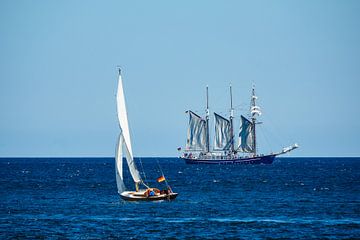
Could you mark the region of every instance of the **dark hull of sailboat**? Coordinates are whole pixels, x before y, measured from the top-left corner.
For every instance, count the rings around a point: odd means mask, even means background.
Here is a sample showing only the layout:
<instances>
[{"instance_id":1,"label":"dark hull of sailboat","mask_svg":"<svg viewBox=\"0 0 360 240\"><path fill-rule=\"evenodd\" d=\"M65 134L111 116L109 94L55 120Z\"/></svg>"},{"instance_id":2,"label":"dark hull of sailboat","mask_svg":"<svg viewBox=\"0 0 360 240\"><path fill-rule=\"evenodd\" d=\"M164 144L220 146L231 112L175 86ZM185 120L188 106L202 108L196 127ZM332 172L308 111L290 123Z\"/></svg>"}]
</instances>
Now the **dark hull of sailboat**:
<instances>
[{"instance_id":1,"label":"dark hull of sailboat","mask_svg":"<svg viewBox=\"0 0 360 240\"><path fill-rule=\"evenodd\" d=\"M152 201L169 200L173 200L177 197L178 193L173 193L169 194L164 194L157 196L147 196L149 197L143 196L138 196L124 195L120 195L123 200L128 201Z\"/></svg>"},{"instance_id":2,"label":"dark hull of sailboat","mask_svg":"<svg viewBox=\"0 0 360 240\"><path fill-rule=\"evenodd\" d=\"M260 156L252 157L248 157L236 158L228 159L208 158L194 158L180 157L188 164L272 164L277 154L273 154L269 155Z\"/></svg>"}]
</instances>

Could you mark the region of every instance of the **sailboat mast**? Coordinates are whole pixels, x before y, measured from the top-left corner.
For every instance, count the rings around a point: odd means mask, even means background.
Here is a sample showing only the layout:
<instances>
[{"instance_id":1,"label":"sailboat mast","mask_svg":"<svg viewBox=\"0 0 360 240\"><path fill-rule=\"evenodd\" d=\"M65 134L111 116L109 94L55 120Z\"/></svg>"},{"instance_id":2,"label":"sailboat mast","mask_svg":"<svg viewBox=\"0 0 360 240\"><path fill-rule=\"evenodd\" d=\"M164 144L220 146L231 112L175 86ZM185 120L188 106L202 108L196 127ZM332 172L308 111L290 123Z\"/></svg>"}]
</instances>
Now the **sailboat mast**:
<instances>
[{"instance_id":1,"label":"sailboat mast","mask_svg":"<svg viewBox=\"0 0 360 240\"><path fill-rule=\"evenodd\" d=\"M209 104L208 97L208 86L206 86L206 152L210 152L210 145L209 140L210 136L209 131L209 106L208 102Z\"/></svg>"},{"instance_id":2,"label":"sailboat mast","mask_svg":"<svg viewBox=\"0 0 360 240\"><path fill-rule=\"evenodd\" d=\"M230 138L231 144L231 152L234 152L234 136L233 131L234 133L233 128L233 119L234 113L232 97L232 87L230 84L230 106L231 104L230 113L230 134L231 140Z\"/></svg>"},{"instance_id":3,"label":"sailboat mast","mask_svg":"<svg viewBox=\"0 0 360 240\"><path fill-rule=\"evenodd\" d=\"M255 87L253 84L252 91L251 105L250 109L252 117L251 116L253 128L253 151L255 157L257 153L256 138L256 112L253 111L253 110L256 106L256 98L257 98L255 94Z\"/></svg>"}]
</instances>

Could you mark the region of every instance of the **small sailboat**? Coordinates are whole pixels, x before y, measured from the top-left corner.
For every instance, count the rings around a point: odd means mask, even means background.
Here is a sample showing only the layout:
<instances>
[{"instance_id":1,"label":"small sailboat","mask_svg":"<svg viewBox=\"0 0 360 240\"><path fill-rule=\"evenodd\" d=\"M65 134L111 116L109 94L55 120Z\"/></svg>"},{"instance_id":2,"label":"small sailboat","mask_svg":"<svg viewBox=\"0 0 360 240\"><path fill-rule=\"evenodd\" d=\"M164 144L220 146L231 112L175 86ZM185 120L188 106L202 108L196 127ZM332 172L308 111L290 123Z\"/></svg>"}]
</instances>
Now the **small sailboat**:
<instances>
[{"instance_id":1,"label":"small sailboat","mask_svg":"<svg viewBox=\"0 0 360 240\"><path fill-rule=\"evenodd\" d=\"M298 144L283 148L280 152L265 154L258 154L256 136L256 125L262 123L257 121L257 117L261 115L260 107L256 105L257 96L253 85L250 108L249 119L241 115L241 128L240 126L238 145L236 145L235 141L233 120L234 116L234 110L232 104L232 89L230 85L230 117L228 119L214 112L215 122L215 132L213 148L210 149L209 115L210 115L208 100L208 86L206 89L206 115L204 119L192 111L186 111L189 115L189 123L186 146L181 158L188 164L271 164L274 160L276 156L284 154L298 148Z\"/></svg>"},{"instance_id":2,"label":"small sailboat","mask_svg":"<svg viewBox=\"0 0 360 240\"><path fill-rule=\"evenodd\" d=\"M117 188L120 195L122 199L129 201L146 201L167 200L171 200L177 197L178 193L174 193L165 178L164 174L162 172L162 176L157 179L158 182L165 182L167 187L166 189L160 190L156 188L152 188L147 185L142 179L140 174L136 166L133 155L128 122L127 113L124 94L121 74L121 70L119 68L119 74L117 94L116 96L117 102L117 111L120 128L121 131L118 138L118 143L116 149L115 165ZM135 191L126 191L123 175L123 153L125 157L130 173L135 185ZM140 187L146 187L142 189Z\"/></svg>"}]
</instances>

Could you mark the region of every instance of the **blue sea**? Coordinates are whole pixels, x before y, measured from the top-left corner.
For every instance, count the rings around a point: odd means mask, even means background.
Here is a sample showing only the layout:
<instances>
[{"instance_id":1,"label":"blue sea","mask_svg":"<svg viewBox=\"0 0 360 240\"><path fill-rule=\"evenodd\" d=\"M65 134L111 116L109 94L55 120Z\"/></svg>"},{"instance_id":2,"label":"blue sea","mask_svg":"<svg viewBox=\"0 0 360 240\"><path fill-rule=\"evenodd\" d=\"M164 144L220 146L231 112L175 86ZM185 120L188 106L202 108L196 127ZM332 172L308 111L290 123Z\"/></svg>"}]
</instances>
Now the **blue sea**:
<instances>
[{"instance_id":1,"label":"blue sea","mask_svg":"<svg viewBox=\"0 0 360 240\"><path fill-rule=\"evenodd\" d=\"M117 193L113 158L1 158L0 166L0 239L140 239L293 239L339 239L360 238L360 158L277 158L272 165L187 165L179 158L140 158L136 159L140 171L145 170L143 176L151 186L165 187L155 181L162 171L175 192L179 193L178 198L171 202L123 202ZM129 188L134 188L129 179L126 183ZM125 178L130 178L127 170Z\"/></svg>"}]
</instances>

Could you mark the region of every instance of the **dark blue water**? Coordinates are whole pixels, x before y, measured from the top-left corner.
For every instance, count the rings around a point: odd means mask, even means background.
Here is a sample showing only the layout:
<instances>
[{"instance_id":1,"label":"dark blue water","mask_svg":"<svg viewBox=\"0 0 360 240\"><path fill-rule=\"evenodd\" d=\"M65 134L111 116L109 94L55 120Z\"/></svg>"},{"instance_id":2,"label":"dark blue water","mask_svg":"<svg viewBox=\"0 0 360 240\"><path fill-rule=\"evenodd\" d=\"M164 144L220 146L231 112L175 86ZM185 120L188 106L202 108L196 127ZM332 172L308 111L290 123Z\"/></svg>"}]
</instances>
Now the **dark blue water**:
<instances>
[{"instance_id":1,"label":"dark blue water","mask_svg":"<svg viewBox=\"0 0 360 240\"><path fill-rule=\"evenodd\" d=\"M123 202L117 194L114 171L114 160L109 158L75 159L64 158L50 159L3 159L0 162L0 238L68 238L79 239L110 238L133 238L137 239L166 238L192 239L197 238L217 239L230 238L249 238L253 239L272 238L291 238L295 239L324 238L360 238L360 158L279 158L271 165L236 165L232 166L186 165L179 159L171 158L156 159L152 158L142 159L142 164L146 172L146 178L151 185L156 185L155 179L160 176L157 164L159 162L174 191L180 194L174 202Z\"/></svg>"}]
</instances>

